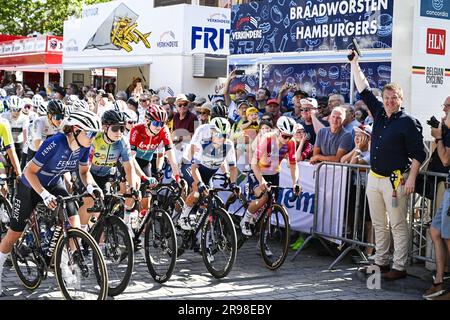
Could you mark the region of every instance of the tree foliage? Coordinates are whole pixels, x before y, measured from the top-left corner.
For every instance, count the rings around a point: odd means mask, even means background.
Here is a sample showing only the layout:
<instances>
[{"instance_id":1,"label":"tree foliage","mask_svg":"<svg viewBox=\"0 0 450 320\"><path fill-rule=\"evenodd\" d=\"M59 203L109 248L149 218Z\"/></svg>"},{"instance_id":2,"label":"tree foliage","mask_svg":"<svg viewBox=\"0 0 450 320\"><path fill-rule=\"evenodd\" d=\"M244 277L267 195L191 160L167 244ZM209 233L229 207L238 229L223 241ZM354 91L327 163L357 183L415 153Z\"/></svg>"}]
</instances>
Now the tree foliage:
<instances>
[{"instance_id":1,"label":"tree foliage","mask_svg":"<svg viewBox=\"0 0 450 320\"><path fill-rule=\"evenodd\" d=\"M63 29L64 21L71 16L81 17L82 7L86 5L105 2L109 2L111 0L0 0L0 33L4 34L19 35L25 36L35 32L43 34L50 33L57 35L63 35Z\"/></svg>"}]
</instances>

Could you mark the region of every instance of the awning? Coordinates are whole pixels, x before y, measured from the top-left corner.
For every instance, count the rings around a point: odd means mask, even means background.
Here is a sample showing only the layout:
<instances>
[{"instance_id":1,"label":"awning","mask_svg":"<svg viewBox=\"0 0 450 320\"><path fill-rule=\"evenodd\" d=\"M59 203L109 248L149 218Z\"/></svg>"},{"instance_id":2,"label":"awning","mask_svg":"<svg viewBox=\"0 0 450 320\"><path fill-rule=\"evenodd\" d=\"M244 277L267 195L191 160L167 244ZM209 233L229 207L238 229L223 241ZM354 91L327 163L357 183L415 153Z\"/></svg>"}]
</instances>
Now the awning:
<instances>
[{"instance_id":1,"label":"awning","mask_svg":"<svg viewBox=\"0 0 450 320\"><path fill-rule=\"evenodd\" d=\"M91 59L81 58L83 59L63 59L63 63L62 68L65 70L88 70L102 68L115 68L134 67L138 67L151 64L153 60L149 57L138 57L123 59L123 57L111 57L109 56L102 60L99 60L98 57L94 57Z\"/></svg>"},{"instance_id":2,"label":"awning","mask_svg":"<svg viewBox=\"0 0 450 320\"><path fill-rule=\"evenodd\" d=\"M62 65L48 64L41 64L39 65L14 66L10 66L4 67L0 66L0 70L11 71L33 72L54 73L60 73L62 70Z\"/></svg>"}]
</instances>

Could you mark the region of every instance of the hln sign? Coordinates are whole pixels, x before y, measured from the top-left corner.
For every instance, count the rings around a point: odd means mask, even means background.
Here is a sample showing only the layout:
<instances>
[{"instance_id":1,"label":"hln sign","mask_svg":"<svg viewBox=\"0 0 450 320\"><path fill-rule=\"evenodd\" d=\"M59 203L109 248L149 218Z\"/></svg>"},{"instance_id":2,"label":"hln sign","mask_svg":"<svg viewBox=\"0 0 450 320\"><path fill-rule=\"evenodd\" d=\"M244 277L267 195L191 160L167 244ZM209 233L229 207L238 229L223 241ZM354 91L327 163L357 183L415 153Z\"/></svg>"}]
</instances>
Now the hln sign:
<instances>
[{"instance_id":1,"label":"hln sign","mask_svg":"<svg viewBox=\"0 0 450 320\"><path fill-rule=\"evenodd\" d=\"M216 51L224 48L225 37L230 35L230 29L225 29L221 28L219 29L208 27L204 27L192 26L192 32L191 49L193 50L198 47L199 40L201 44L200 47L204 49L208 49L210 48Z\"/></svg>"},{"instance_id":2,"label":"hln sign","mask_svg":"<svg viewBox=\"0 0 450 320\"><path fill-rule=\"evenodd\" d=\"M428 54L441 55L445 55L446 45L446 30L440 29L436 29L428 28L427 31L427 35L426 42L427 40L426 49L426 53Z\"/></svg>"}]
</instances>

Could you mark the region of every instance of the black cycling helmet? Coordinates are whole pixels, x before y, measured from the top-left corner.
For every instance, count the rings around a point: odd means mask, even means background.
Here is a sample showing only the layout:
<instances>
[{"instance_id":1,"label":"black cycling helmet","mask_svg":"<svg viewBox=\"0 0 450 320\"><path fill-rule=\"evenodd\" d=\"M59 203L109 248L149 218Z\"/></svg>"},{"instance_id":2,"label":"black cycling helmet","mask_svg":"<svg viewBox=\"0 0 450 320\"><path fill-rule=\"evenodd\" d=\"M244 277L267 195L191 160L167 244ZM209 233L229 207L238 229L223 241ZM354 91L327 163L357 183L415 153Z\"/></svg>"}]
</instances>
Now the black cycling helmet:
<instances>
[{"instance_id":1,"label":"black cycling helmet","mask_svg":"<svg viewBox=\"0 0 450 320\"><path fill-rule=\"evenodd\" d=\"M47 113L52 115L55 114L64 114L65 112L65 107L64 103L61 100L53 99L49 101L47 107Z\"/></svg>"},{"instance_id":2,"label":"black cycling helmet","mask_svg":"<svg viewBox=\"0 0 450 320\"><path fill-rule=\"evenodd\" d=\"M228 117L228 108L222 101L218 101L212 104L214 105L212 106L210 116L211 114L211 118L219 117L226 118Z\"/></svg>"},{"instance_id":3,"label":"black cycling helmet","mask_svg":"<svg viewBox=\"0 0 450 320\"><path fill-rule=\"evenodd\" d=\"M127 104L131 104L132 105L136 108L138 108L139 104L138 100L136 98L132 97L131 97L127 100Z\"/></svg>"},{"instance_id":4,"label":"black cycling helmet","mask_svg":"<svg viewBox=\"0 0 450 320\"><path fill-rule=\"evenodd\" d=\"M125 118L123 113L115 110L109 110L105 112L104 112L102 116L101 121L102 125L124 125L125 123Z\"/></svg>"}]
</instances>

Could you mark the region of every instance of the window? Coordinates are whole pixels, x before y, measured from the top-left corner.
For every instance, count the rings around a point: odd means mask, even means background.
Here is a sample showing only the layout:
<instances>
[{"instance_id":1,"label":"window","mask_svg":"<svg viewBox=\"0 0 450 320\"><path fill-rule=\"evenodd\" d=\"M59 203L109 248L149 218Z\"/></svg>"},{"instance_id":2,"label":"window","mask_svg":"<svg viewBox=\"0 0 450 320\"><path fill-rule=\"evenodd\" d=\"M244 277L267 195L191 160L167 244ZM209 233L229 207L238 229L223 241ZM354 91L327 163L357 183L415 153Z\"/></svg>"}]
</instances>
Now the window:
<instances>
[{"instance_id":1,"label":"window","mask_svg":"<svg viewBox=\"0 0 450 320\"><path fill-rule=\"evenodd\" d=\"M154 0L154 7L168 6L180 4L191 4L191 0Z\"/></svg>"}]
</instances>

